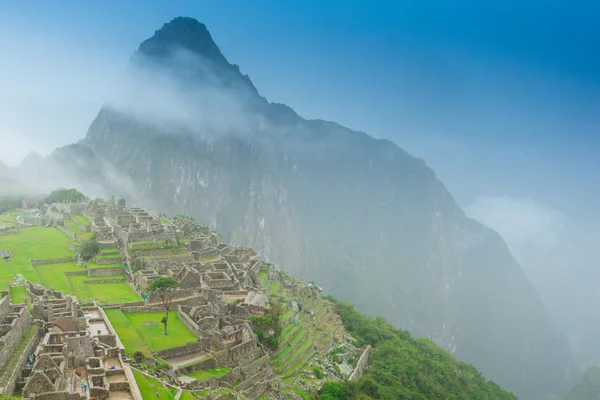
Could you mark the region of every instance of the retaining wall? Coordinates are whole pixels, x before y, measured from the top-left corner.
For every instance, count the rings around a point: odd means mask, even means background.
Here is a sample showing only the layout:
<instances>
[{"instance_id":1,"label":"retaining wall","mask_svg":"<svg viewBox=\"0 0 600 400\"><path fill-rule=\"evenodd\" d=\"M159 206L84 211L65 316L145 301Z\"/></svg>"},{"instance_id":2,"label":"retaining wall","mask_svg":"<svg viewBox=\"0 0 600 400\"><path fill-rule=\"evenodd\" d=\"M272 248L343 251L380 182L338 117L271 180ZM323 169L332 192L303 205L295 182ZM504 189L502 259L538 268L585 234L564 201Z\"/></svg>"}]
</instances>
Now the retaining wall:
<instances>
[{"instance_id":1,"label":"retaining wall","mask_svg":"<svg viewBox=\"0 0 600 400\"><path fill-rule=\"evenodd\" d=\"M196 342L194 343L186 344L186 345L172 349L165 350L157 352L158 356L164 359L176 357L196 352L200 352L203 351L202 343Z\"/></svg>"},{"instance_id":2,"label":"retaining wall","mask_svg":"<svg viewBox=\"0 0 600 400\"><path fill-rule=\"evenodd\" d=\"M31 264L35 265L56 264L69 262L73 261L73 257L68 257L70 258L66 258L47 260L30 260Z\"/></svg>"},{"instance_id":3,"label":"retaining wall","mask_svg":"<svg viewBox=\"0 0 600 400\"><path fill-rule=\"evenodd\" d=\"M117 267L115 268L92 268L88 269L86 274L90 277L107 276L124 275L125 271L123 267Z\"/></svg>"},{"instance_id":4,"label":"retaining wall","mask_svg":"<svg viewBox=\"0 0 600 400\"><path fill-rule=\"evenodd\" d=\"M355 368L349 378L351 381L360 379L364 373L369 361L372 348L369 344L361 356L357 363Z\"/></svg>"}]
</instances>

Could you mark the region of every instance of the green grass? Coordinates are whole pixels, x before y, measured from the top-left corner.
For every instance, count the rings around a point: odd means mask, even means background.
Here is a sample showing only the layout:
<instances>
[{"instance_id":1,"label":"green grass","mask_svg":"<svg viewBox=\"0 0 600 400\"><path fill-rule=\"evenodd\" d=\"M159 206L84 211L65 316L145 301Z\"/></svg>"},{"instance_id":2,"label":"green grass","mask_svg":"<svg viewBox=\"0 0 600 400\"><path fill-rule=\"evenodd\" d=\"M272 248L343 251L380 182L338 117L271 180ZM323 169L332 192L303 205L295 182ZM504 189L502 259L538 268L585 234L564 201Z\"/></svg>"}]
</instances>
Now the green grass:
<instances>
[{"instance_id":1,"label":"green grass","mask_svg":"<svg viewBox=\"0 0 600 400\"><path fill-rule=\"evenodd\" d=\"M92 234L92 233L81 230L75 222L71 220L65 220L64 223L65 229L66 229L80 236L85 240L89 240L91 238Z\"/></svg>"},{"instance_id":2,"label":"green grass","mask_svg":"<svg viewBox=\"0 0 600 400\"><path fill-rule=\"evenodd\" d=\"M291 308L284 312L282 316L282 320L286 321L285 320L294 316L294 312L293 308Z\"/></svg>"},{"instance_id":3,"label":"green grass","mask_svg":"<svg viewBox=\"0 0 600 400\"><path fill-rule=\"evenodd\" d=\"M49 288L51 287L66 294L72 295L76 295L80 302L87 302L95 299L99 304L122 303L140 301L139 295L131 289L126 282L105 283L93 284L83 282L85 281L94 281L110 279L125 279L124 275L107 276L97 277L89 277L86 275L78 275L68 276L64 274L65 272L80 271L86 270L72 262L71 263L53 264L41 265L34 267L43 285Z\"/></svg>"},{"instance_id":4,"label":"green grass","mask_svg":"<svg viewBox=\"0 0 600 400\"><path fill-rule=\"evenodd\" d=\"M81 215L77 214L73 215L72 216L73 220L85 226L90 226L91 224L91 223L88 219Z\"/></svg>"},{"instance_id":5,"label":"green grass","mask_svg":"<svg viewBox=\"0 0 600 400\"><path fill-rule=\"evenodd\" d=\"M20 304L25 302L26 293L26 289L25 286L19 286L15 287L10 287L10 294L11 302L14 304Z\"/></svg>"},{"instance_id":6,"label":"green grass","mask_svg":"<svg viewBox=\"0 0 600 400\"><path fill-rule=\"evenodd\" d=\"M61 232L54 228L34 227L21 228L19 235L10 235L0 236L0 249L10 251L13 255L12 259L8 261L0 260L0 289L7 290L15 274L21 274L28 280L35 283L43 283L29 260L35 258L42 260L46 260L72 257L73 253L66 247L69 238Z\"/></svg>"},{"instance_id":7,"label":"green grass","mask_svg":"<svg viewBox=\"0 0 600 400\"><path fill-rule=\"evenodd\" d=\"M228 368L222 367L216 367L218 368L213 368L202 370L195 371L186 375L193 378L200 382L203 382L215 378L222 377L232 371Z\"/></svg>"},{"instance_id":8,"label":"green grass","mask_svg":"<svg viewBox=\"0 0 600 400\"><path fill-rule=\"evenodd\" d=\"M261 272L258 274L258 278L262 286L264 286L267 284L268 276L266 272Z\"/></svg>"},{"instance_id":9,"label":"green grass","mask_svg":"<svg viewBox=\"0 0 600 400\"><path fill-rule=\"evenodd\" d=\"M121 310L105 310L109 318L129 354L139 350L149 355L150 351L160 351L182 346L190 342L197 342L197 338L181 321L176 312L172 310L169 314L168 335L164 336L164 329L161 320L165 314L161 312L143 313L123 313Z\"/></svg>"},{"instance_id":10,"label":"green grass","mask_svg":"<svg viewBox=\"0 0 600 400\"><path fill-rule=\"evenodd\" d=\"M139 371L133 368L133 373L136 381L141 393L143 399L153 399L170 400L174 399L174 395L166 388L161 384L159 380L153 377L146 375ZM155 395L158 394L158 397Z\"/></svg>"},{"instance_id":11,"label":"green grass","mask_svg":"<svg viewBox=\"0 0 600 400\"><path fill-rule=\"evenodd\" d=\"M180 400L196 400L196 397L189 391L183 391L181 397L180 395Z\"/></svg>"},{"instance_id":12,"label":"green grass","mask_svg":"<svg viewBox=\"0 0 600 400\"><path fill-rule=\"evenodd\" d=\"M280 284L281 283L277 281L272 284L269 290L271 296L272 295L277 295Z\"/></svg>"},{"instance_id":13,"label":"green grass","mask_svg":"<svg viewBox=\"0 0 600 400\"><path fill-rule=\"evenodd\" d=\"M95 301L100 304L109 304L133 302L140 301L141 297L134 291L130 287L124 280L123 282L92 284L84 284L89 294L89 299ZM70 277L74 279L78 277ZM86 301L81 299L80 299L80 301ZM105 276L100 278L106 278Z\"/></svg>"},{"instance_id":14,"label":"green grass","mask_svg":"<svg viewBox=\"0 0 600 400\"><path fill-rule=\"evenodd\" d=\"M148 357L152 357L152 353L145 344L133 326L122 311L119 309L106 309L105 312L115 330L116 330L121 341L125 347L128 354L132 354L139 350Z\"/></svg>"},{"instance_id":15,"label":"green grass","mask_svg":"<svg viewBox=\"0 0 600 400\"><path fill-rule=\"evenodd\" d=\"M86 262L87 265L89 269L95 269L114 268L118 268L123 267L121 263L120 262L116 263L108 264L102 264L100 265L90 261L91 262Z\"/></svg>"}]
</instances>

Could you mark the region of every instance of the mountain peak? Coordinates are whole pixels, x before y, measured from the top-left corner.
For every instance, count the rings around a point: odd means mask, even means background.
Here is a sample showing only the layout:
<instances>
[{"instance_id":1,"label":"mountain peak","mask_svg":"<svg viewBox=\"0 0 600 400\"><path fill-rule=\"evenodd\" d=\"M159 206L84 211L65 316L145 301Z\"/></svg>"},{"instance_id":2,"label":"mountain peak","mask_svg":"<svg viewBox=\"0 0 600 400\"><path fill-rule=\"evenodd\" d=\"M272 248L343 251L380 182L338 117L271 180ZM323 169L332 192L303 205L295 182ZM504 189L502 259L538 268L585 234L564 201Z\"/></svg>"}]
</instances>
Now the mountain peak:
<instances>
[{"instance_id":1,"label":"mountain peak","mask_svg":"<svg viewBox=\"0 0 600 400\"><path fill-rule=\"evenodd\" d=\"M133 61L142 65L155 64L165 66L172 70L174 69L185 74L181 76L189 77L190 70L194 71L196 78L206 73L207 68L228 85L235 85L249 88L252 93L259 94L248 76L241 73L238 65L230 63L222 53L205 25L194 18L186 17L177 17L162 26L162 28L156 31L153 36L141 43L138 50L134 55ZM199 60L202 67L194 69L188 58L183 61L177 58L176 53L182 50L189 52Z\"/></svg>"},{"instance_id":2,"label":"mountain peak","mask_svg":"<svg viewBox=\"0 0 600 400\"><path fill-rule=\"evenodd\" d=\"M212 37L206 26L193 18L185 17L178 17L164 24L162 28L156 31L154 35L150 38L141 43L138 51L146 56L159 58L167 56L176 48L183 48L197 55L205 57L219 64L229 64Z\"/></svg>"}]
</instances>

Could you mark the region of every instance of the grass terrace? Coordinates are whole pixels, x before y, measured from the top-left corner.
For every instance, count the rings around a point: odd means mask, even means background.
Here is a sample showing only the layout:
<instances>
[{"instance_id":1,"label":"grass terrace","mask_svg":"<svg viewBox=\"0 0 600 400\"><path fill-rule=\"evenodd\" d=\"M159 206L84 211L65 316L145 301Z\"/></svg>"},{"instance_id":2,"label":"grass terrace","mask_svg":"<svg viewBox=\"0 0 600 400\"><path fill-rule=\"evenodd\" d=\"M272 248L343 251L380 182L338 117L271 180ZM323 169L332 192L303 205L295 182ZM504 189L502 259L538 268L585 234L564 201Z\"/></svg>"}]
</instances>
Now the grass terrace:
<instances>
[{"instance_id":1,"label":"grass terrace","mask_svg":"<svg viewBox=\"0 0 600 400\"><path fill-rule=\"evenodd\" d=\"M227 368L223 367L217 367L215 368L211 368L203 370L198 370L186 375L197 380L197 381L202 382L207 381L214 378L218 378L228 374L231 370Z\"/></svg>"},{"instance_id":2,"label":"grass terrace","mask_svg":"<svg viewBox=\"0 0 600 400\"><path fill-rule=\"evenodd\" d=\"M11 303L16 304L21 304L25 302L26 293L26 289L25 286L19 286L15 287L10 287L10 293Z\"/></svg>"},{"instance_id":3,"label":"grass terrace","mask_svg":"<svg viewBox=\"0 0 600 400\"><path fill-rule=\"evenodd\" d=\"M176 312L169 312L168 332L168 336L164 336L164 329L161 320L165 314L162 312L138 313L124 313L119 309L106 309L106 313L120 338L128 352L132 354L136 351L141 351L150 357L151 351L160 351L183 346L184 345L191 342L197 342L197 338L181 321Z\"/></svg>"},{"instance_id":4,"label":"grass terrace","mask_svg":"<svg viewBox=\"0 0 600 400\"><path fill-rule=\"evenodd\" d=\"M151 399L172 400L175 398L172 392L168 389L163 386L159 380L153 377L147 375L136 369L133 369L133 373L137 384L140 390L143 399Z\"/></svg>"},{"instance_id":5,"label":"grass terrace","mask_svg":"<svg viewBox=\"0 0 600 400\"><path fill-rule=\"evenodd\" d=\"M279 291L280 283L281 282L277 281L273 283L272 283L269 290L270 295L275 296L277 295Z\"/></svg>"},{"instance_id":6,"label":"grass terrace","mask_svg":"<svg viewBox=\"0 0 600 400\"><path fill-rule=\"evenodd\" d=\"M89 240L91 238L92 234L93 233L82 231L74 221L70 220L65 220L64 223L65 229L66 229L80 236L85 240Z\"/></svg>"},{"instance_id":7,"label":"grass terrace","mask_svg":"<svg viewBox=\"0 0 600 400\"><path fill-rule=\"evenodd\" d=\"M7 290L15 274L21 274L28 280L34 282L43 283L29 260L32 259L49 260L73 257L73 253L66 247L68 241L68 237L58 230L53 228L35 227L21 228L19 235L10 235L0 236L0 249L7 250L13 254L12 259L8 261L0 260L0 289Z\"/></svg>"},{"instance_id":8,"label":"grass terrace","mask_svg":"<svg viewBox=\"0 0 600 400\"><path fill-rule=\"evenodd\" d=\"M96 269L115 268L119 268L124 266L120 263L121 262L110 264L104 264L100 265L95 263L96 262L89 261L91 262L86 262L87 267L90 269Z\"/></svg>"},{"instance_id":9,"label":"grass terrace","mask_svg":"<svg viewBox=\"0 0 600 400\"><path fill-rule=\"evenodd\" d=\"M83 216L79 214L76 214L72 215L73 220L85 226L90 226L91 224L91 223L88 219Z\"/></svg>"},{"instance_id":10,"label":"grass terrace","mask_svg":"<svg viewBox=\"0 0 600 400\"><path fill-rule=\"evenodd\" d=\"M258 273L258 278L262 286L266 286L266 285L268 281L268 277L267 272L263 272L265 271Z\"/></svg>"},{"instance_id":11,"label":"grass terrace","mask_svg":"<svg viewBox=\"0 0 600 400\"><path fill-rule=\"evenodd\" d=\"M135 302L140 300L139 295L131 289L125 280L125 276L121 275L94 277L89 277L86 275L65 275L65 272L78 272L87 270L72 263L53 264L41 265L34 267L40 279L39 280L44 286L62 291L66 294L72 294L77 296L80 302L87 302L95 299L99 304L109 304L116 303ZM104 280L117 280L118 278L123 282L103 283L91 283L89 282Z\"/></svg>"}]
</instances>

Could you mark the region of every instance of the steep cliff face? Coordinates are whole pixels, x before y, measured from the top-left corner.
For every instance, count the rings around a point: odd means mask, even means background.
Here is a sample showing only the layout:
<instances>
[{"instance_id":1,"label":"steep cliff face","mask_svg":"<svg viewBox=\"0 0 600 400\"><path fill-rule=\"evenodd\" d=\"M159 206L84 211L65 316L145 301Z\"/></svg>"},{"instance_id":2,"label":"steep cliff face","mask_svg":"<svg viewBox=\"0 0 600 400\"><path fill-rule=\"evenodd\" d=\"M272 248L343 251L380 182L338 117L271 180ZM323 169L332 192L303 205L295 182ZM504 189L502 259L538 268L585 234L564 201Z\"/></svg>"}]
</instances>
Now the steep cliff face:
<instances>
[{"instance_id":1,"label":"steep cliff face","mask_svg":"<svg viewBox=\"0 0 600 400\"><path fill-rule=\"evenodd\" d=\"M193 97L176 108L178 112L191 104L197 109L186 110L184 117L168 124L162 116L145 119L115 104L102 108L83 142L135 184L135 191L139 200L165 211L188 214L215 227L228 241L253 247L282 268L305 279L314 280L334 296L354 302L359 310L384 315L390 322L424 336L428 336L522 398L544 398L557 391L567 382L571 359L566 341L553 327L537 295L499 235L466 216L430 168L389 141L376 139L330 122L304 120L286 106L267 102L235 65L228 63L202 23L181 17L164 26L154 37L143 43L131 62L138 68L158 68L171 72L169 88ZM219 130L219 124L201 115L206 93L229 93L220 104L233 105L241 114L227 116L236 121ZM189 64L171 63L173 53L182 51L199 57ZM197 88L210 89L197 98L193 94Z\"/></svg>"}]
</instances>

